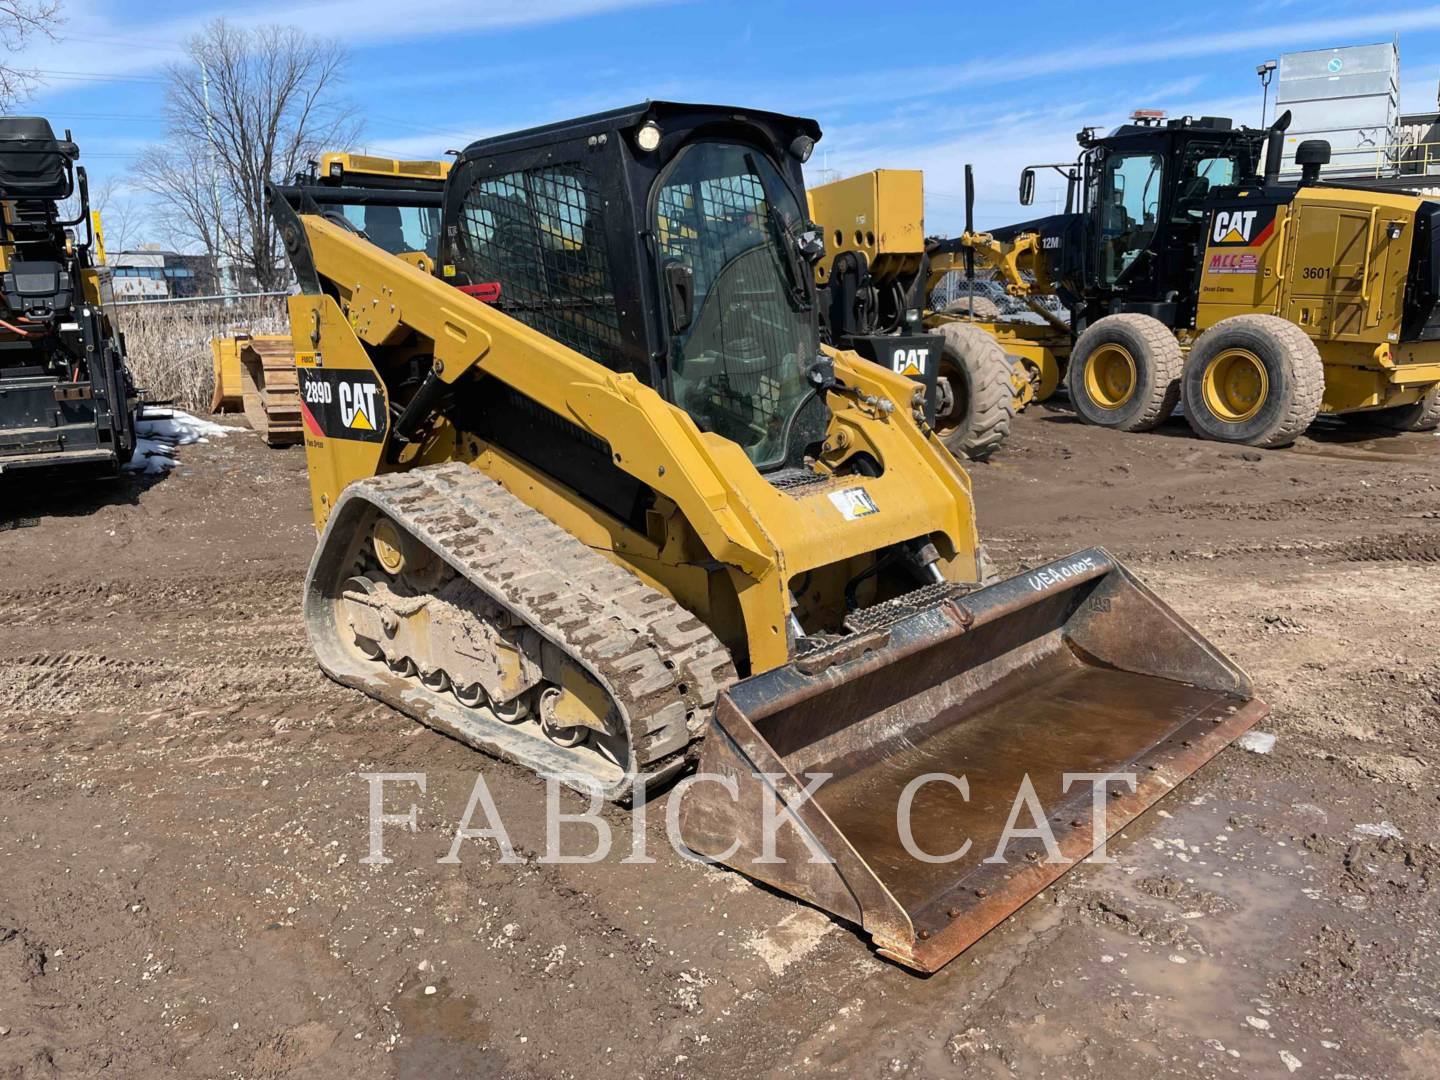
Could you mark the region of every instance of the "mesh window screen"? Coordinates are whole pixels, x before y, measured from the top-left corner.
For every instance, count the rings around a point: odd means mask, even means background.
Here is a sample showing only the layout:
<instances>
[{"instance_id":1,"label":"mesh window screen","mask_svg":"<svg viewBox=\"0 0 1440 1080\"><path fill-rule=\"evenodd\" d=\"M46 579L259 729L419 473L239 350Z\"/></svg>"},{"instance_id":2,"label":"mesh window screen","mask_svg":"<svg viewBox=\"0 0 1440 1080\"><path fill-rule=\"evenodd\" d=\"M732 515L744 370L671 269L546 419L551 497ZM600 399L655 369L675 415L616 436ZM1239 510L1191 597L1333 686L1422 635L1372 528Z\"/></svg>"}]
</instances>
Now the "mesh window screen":
<instances>
[{"instance_id":1,"label":"mesh window screen","mask_svg":"<svg viewBox=\"0 0 1440 1080\"><path fill-rule=\"evenodd\" d=\"M613 367L621 340L619 320L606 253L602 202L590 173L578 164L539 168L478 181L469 191L463 204L461 268L473 283L498 282L502 288L496 307L542 333L599 362Z\"/></svg>"}]
</instances>

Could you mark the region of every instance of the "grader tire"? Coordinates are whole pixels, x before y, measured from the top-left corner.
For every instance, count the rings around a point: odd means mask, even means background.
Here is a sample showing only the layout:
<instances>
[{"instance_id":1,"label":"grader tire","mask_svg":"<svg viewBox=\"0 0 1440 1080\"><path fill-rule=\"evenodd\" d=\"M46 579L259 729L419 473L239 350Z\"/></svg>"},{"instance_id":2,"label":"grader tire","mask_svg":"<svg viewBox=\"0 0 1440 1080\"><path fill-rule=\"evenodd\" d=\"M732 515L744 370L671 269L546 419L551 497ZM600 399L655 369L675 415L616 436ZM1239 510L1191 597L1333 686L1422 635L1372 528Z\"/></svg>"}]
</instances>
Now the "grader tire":
<instances>
[{"instance_id":1,"label":"grader tire","mask_svg":"<svg viewBox=\"0 0 1440 1080\"><path fill-rule=\"evenodd\" d=\"M945 313L982 322L995 322L1002 321L1004 317L997 303L989 297L977 295L972 297L966 296L960 297L951 302L945 309ZM973 316L971 305L973 299Z\"/></svg>"},{"instance_id":2,"label":"grader tire","mask_svg":"<svg viewBox=\"0 0 1440 1080\"><path fill-rule=\"evenodd\" d=\"M950 410L937 418L937 429L945 446L958 458L980 461L987 459L1009 436L1014 416L1014 400L1011 382L1011 363L998 342L989 334L977 326L965 323L946 323L936 330L944 339L940 376L949 380L954 401Z\"/></svg>"},{"instance_id":3,"label":"grader tire","mask_svg":"<svg viewBox=\"0 0 1440 1080\"><path fill-rule=\"evenodd\" d=\"M1204 332L1191 348L1185 367L1183 393L1186 417L1194 431L1203 438L1261 448L1285 447L1303 434L1317 416L1324 393L1324 366L1314 341L1295 324L1277 316L1253 314L1227 318Z\"/></svg>"},{"instance_id":4,"label":"grader tire","mask_svg":"<svg viewBox=\"0 0 1440 1080\"><path fill-rule=\"evenodd\" d=\"M1366 413L1352 414L1357 418L1394 432L1427 432L1440 428L1440 384L1436 384L1417 402L1407 405L1391 407Z\"/></svg>"},{"instance_id":5,"label":"grader tire","mask_svg":"<svg viewBox=\"0 0 1440 1080\"><path fill-rule=\"evenodd\" d=\"M1081 417L1091 424L1127 432L1151 431L1169 417L1179 400L1183 359L1175 334L1157 319L1141 314L1127 313L1107 316L1096 321L1081 334L1072 351L1069 364L1068 383L1072 403Z\"/></svg>"}]
</instances>

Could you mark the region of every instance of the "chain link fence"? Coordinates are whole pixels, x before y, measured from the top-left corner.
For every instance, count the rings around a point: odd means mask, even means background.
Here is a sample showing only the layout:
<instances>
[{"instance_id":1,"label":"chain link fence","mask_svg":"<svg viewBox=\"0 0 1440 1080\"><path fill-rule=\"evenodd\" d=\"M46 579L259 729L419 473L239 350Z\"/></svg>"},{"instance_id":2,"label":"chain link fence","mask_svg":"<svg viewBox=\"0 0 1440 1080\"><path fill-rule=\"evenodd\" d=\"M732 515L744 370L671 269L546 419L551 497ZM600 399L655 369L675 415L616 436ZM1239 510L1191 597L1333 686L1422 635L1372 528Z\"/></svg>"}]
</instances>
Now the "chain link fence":
<instances>
[{"instance_id":1,"label":"chain link fence","mask_svg":"<svg viewBox=\"0 0 1440 1080\"><path fill-rule=\"evenodd\" d=\"M175 301L129 302L107 305L108 314L125 337L128 361L135 381L152 400L172 400L176 406L201 415L209 411L214 386L211 339L238 333L266 334L289 333L285 295L258 295Z\"/></svg>"}]
</instances>

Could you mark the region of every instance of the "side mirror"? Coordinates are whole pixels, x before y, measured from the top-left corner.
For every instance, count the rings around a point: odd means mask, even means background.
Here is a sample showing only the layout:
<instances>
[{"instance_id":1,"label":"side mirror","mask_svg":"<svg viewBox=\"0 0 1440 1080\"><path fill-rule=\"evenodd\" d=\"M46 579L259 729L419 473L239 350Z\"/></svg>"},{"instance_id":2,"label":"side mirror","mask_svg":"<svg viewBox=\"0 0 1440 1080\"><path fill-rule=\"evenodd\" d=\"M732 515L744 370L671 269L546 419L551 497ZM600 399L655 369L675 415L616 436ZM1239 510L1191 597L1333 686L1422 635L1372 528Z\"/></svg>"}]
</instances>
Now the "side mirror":
<instances>
[{"instance_id":1,"label":"side mirror","mask_svg":"<svg viewBox=\"0 0 1440 1080\"><path fill-rule=\"evenodd\" d=\"M1036 178L1034 168L1024 168L1021 173L1019 191L1019 201L1022 206L1032 206L1034 199Z\"/></svg>"},{"instance_id":2,"label":"side mirror","mask_svg":"<svg viewBox=\"0 0 1440 1080\"><path fill-rule=\"evenodd\" d=\"M668 304L671 333L681 333L691 325L694 315L694 279L692 267L675 259L666 262L663 272Z\"/></svg>"}]
</instances>

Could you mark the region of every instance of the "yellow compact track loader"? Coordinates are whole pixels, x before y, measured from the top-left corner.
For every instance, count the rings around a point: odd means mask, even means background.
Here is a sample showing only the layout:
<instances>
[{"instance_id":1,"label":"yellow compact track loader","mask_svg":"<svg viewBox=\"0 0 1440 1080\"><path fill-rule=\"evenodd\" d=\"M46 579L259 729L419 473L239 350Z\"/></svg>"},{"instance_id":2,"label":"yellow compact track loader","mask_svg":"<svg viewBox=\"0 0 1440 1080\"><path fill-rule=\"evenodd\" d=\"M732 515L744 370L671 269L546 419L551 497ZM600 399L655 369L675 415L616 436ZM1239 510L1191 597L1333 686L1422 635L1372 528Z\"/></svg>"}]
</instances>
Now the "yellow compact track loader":
<instances>
[{"instance_id":1,"label":"yellow compact track loader","mask_svg":"<svg viewBox=\"0 0 1440 1080\"><path fill-rule=\"evenodd\" d=\"M735 108L654 102L476 142L458 156L442 188L301 182L271 189L276 219L303 292L289 302L318 544L304 593L308 634L326 673L486 752L618 801L642 800L691 767L700 774L681 791L680 829L689 847L862 926L888 958L935 971L1180 781L1266 712L1245 676L1101 549L1088 549L999 584L985 585L968 478L924 418L925 388L855 354L822 346L800 169L821 132L813 121ZM1053 850L1018 839L996 860L1013 803L1033 794L1053 832ZM409 253L394 254L348 209L395 206ZM1092 816L1092 786L1072 774L1114 774L1104 821Z\"/></svg>"},{"instance_id":2,"label":"yellow compact track loader","mask_svg":"<svg viewBox=\"0 0 1440 1080\"><path fill-rule=\"evenodd\" d=\"M1067 210L1062 214L931 244L931 257L955 259L971 251L1022 300L1053 292L1064 302L1071 318L1028 326L980 315L1003 349L1048 373L1068 369L1068 389L1078 414L1091 423L1129 432L1154 429L1181 403L1193 431L1205 438L1260 447L1288 446L1319 415L1342 416L1394 431L1424 431L1440 427L1440 202L1404 191L1318 178L1331 149L1320 139L1301 143L1294 158L1303 171L1297 182L1279 180L1287 112L1268 131L1233 126L1229 119L1206 117L1169 120L1139 114L1106 136L1080 132L1081 156L1073 165L1053 166L1067 178ZM1034 168L1022 172L1021 203L1030 204L1036 185Z\"/></svg>"}]
</instances>

